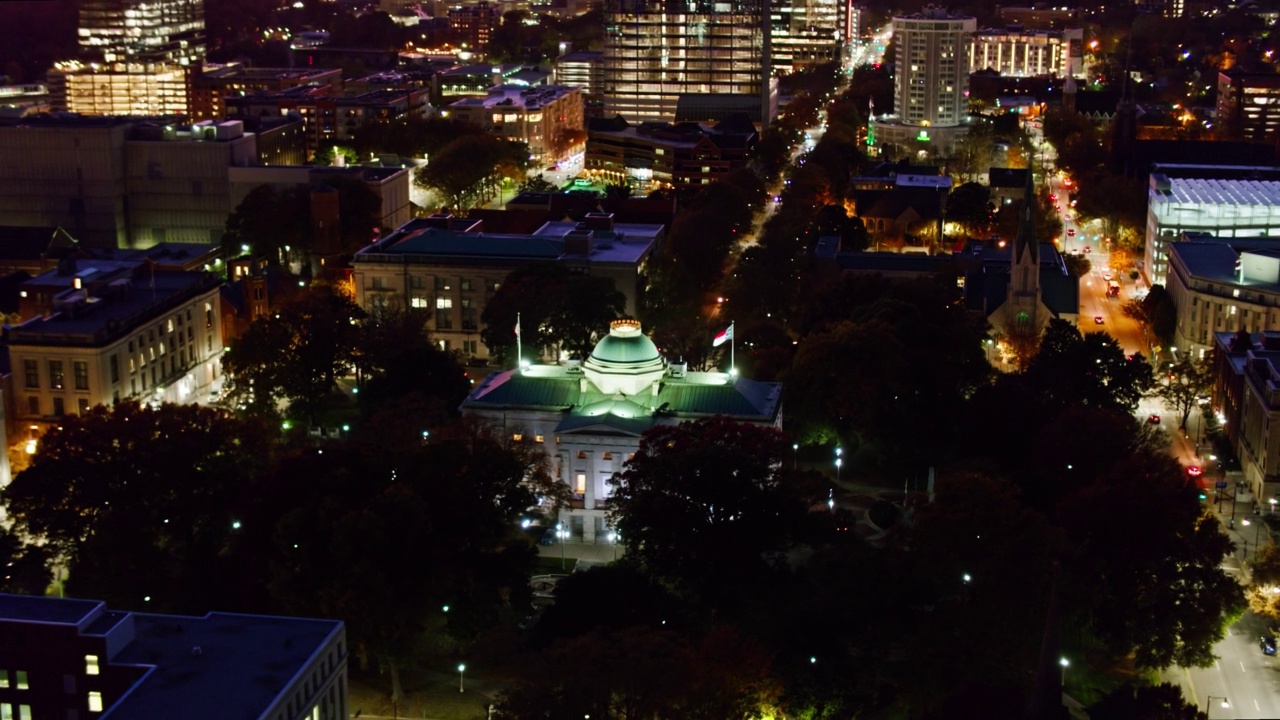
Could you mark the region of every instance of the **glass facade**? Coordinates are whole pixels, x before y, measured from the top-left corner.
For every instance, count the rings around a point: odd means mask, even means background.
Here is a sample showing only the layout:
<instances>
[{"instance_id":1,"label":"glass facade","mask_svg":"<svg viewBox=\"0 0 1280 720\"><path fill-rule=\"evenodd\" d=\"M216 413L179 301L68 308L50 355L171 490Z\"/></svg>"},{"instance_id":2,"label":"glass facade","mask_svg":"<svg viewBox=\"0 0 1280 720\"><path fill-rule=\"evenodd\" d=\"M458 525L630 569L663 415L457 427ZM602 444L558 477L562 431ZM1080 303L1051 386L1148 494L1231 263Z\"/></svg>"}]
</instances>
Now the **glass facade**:
<instances>
[{"instance_id":1,"label":"glass facade","mask_svg":"<svg viewBox=\"0 0 1280 720\"><path fill-rule=\"evenodd\" d=\"M856 11L850 10L850 0L774 0L771 4L771 40L773 69L778 74L786 74L808 66L836 61L840 56L840 51L849 36L856 35L856 28L847 28L851 15L856 17Z\"/></svg>"},{"instance_id":2,"label":"glass facade","mask_svg":"<svg viewBox=\"0 0 1280 720\"><path fill-rule=\"evenodd\" d=\"M87 60L98 60L109 63L123 62L168 63L186 66L199 62L205 55L205 25L203 0L81 0L78 35L82 55Z\"/></svg>"},{"instance_id":3,"label":"glass facade","mask_svg":"<svg viewBox=\"0 0 1280 720\"><path fill-rule=\"evenodd\" d=\"M630 121L673 120L678 100L682 94L730 94L759 98L763 104L768 93L771 66L764 0L735 0L729 3L699 0L606 0L603 69L605 115L621 114Z\"/></svg>"}]
</instances>

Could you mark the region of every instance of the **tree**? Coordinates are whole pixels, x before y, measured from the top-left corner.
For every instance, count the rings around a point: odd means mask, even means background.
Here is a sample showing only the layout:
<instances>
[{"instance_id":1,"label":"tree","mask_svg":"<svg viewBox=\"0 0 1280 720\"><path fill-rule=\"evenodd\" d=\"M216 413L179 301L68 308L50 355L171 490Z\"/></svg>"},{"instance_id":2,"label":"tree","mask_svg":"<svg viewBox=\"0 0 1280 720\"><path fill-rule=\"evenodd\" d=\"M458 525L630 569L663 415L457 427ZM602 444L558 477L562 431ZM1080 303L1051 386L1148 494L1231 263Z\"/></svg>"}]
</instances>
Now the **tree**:
<instances>
[{"instance_id":1,"label":"tree","mask_svg":"<svg viewBox=\"0 0 1280 720\"><path fill-rule=\"evenodd\" d=\"M1085 278L1091 270L1091 263L1089 259L1081 254L1064 254L1062 257L1069 273L1076 278Z\"/></svg>"},{"instance_id":2,"label":"tree","mask_svg":"<svg viewBox=\"0 0 1280 720\"><path fill-rule=\"evenodd\" d=\"M1082 336L1078 328L1063 320L1055 318L1049 322L1038 352L1026 368L1027 378L1052 402L1064 407L1076 403L1097 407L1109 407L1132 413L1141 397L1154 385L1151 367L1141 354L1126 356L1114 339L1103 333L1089 333Z\"/></svg>"},{"instance_id":3,"label":"tree","mask_svg":"<svg viewBox=\"0 0 1280 720\"><path fill-rule=\"evenodd\" d=\"M1272 543L1257 549L1251 567L1251 583L1246 590L1246 599L1251 610L1274 623L1280 622L1280 548Z\"/></svg>"},{"instance_id":4,"label":"tree","mask_svg":"<svg viewBox=\"0 0 1280 720\"><path fill-rule=\"evenodd\" d=\"M234 530L235 511L268 454L268 434L257 423L242 421L214 408L165 404L156 409L128 401L110 407L98 406L84 414L65 417L43 436L32 463L3 492L3 499L18 531L43 540L51 553L66 559L70 572L70 587L75 594L100 598L120 607L136 607L149 595L149 608L158 612L208 610L228 595L226 546ZM37 559L23 555L25 573Z\"/></svg>"},{"instance_id":5,"label":"tree","mask_svg":"<svg viewBox=\"0 0 1280 720\"><path fill-rule=\"evenodd\" d=\"M55 559L49 548L39 545L25 542L15 533L7 529L0 529L0 561L5 569L0 579L0 592L40 596L46 593L53 578L51 567Z\"/></svg>"},{"instance_id":6,"label":"tree","mask_svg":"<svg viewBox=\"0 0 1280 720\"><path fill-rule=\"evenodd\" d=\"M244 247L275 265L281 264L283 247L290 245L300 247L309 243L311 236L309 198L305 186L282 190L270 185L262 185L253 189L228 218L221 242L227 257L234 257L244 252Z\"/></svg>"},{"instance_id":7,"label":"tree","mask_svg":"<svg viewBox=\"0 0 1280 720\"><path fill-rule=\"evenodd\" d=\"M789 496L779 466L785 441L779 431L717 417L673 426L659 426L646 432L636 453L610 481L613 491L608 519L621 532L629 551L651 575L673 585L682 595L710 600L713 607L722 602L738 602L738 594L766 572L769 555L783 548L802 505Z\"/></svg>"},{"instance_id":8,"label":"tree","mask_svg":"<svg viewBox=\"0 0 1280 720\"><path fill-rule=\"evenodd\" d=\"M495 159L492 150L492 142L487 136L467 135L455 140L441 150L430 159L427 165L418 170L414 180L417 184L440 194L449 208L462 209L471 206L479 196L484 182L488 180L492 173Z\"/></svg>"},{"instance_id":9,"label":"tree","mask_svg":"<svg viewBox=\"0 0 1280 720\"><path fill-rule=\"evenodd\" d=\"M1153 686L1137 686L1126 684L1113 691L1088 708L1089 717L1093 720L1208 720L1208 715L1186 701L1181 688L1170 683L1163 683Z\"/></svg>"},{"instance_id":10,"label":"tree","mask_svg":"<svg viewBox=\"0 0 1280 720\"><path fill-rule=\"evenodd\" d=\"M346 296L327 286L317 286L300 295L272 315L260 318L248 330L224 355L223 366L230 384L229 395L236 403L256 414L275 415L279 402L297 403L302 412L313 412L334 387L337 378L349 371L356 359L355 346L358 329L354 323L365 314Z\"/></svg>"},{"instance_id":11,"label":"tree","mask_svg":"<svg viewBox=\"0 0 1280 720\"><path fill-rule=\"evenodd\" d=\"M993 219L993 209L990 202L990 192L987 187L974 182L970 182L959 186L948 196L946 210L946 219L964 226L970 235L985 236Z\"/></svg>"},{"instance_id":12,"label":"tree","mask_svg":"<svg viewBox=\"0 0 1280 720\"><path fill-rule=\"evenodd\" d=\"M313 449L302 450L278 468L264 494L299 497L302 501L275 520L271 588L289 612L340 618L348 625L357 658L374 662L389 676L392 698L402 699L401 670L432 641L442 650L471 643L480 628L491 626L502 613L527 611L532 598L528 583L535 553L518 529L518 518L536 499L525 481L530 472L544 471L545 458L527 455L505 445L503 438L485 428L463 425L432 436L432 443L396 453L374 452L356 446L328 445L322 455Z\"/></svg>"},{"instance_id":13,"label":"tree","mask_svg":"<svg viewBox=\"0 0 1280 720\"><path fill-rule=\"evenodd\" d=\"M524 192L553 192L558 190L557 186L545 179L544 175L540 174L536 176L531 176L522 181L518 187L519 191Z\"/></svg>"},{"instance_id":14,"label":"tree","mask_svg":"<svg viewBox=\"0 0 1280 720\"><path fill-rule=\"evenodd\" d=\"M525 265L510 273L486 305L482 318L481 339L493 351L503 355L516 345L515 328L519 314L521 338L524 345L536 353L547 347L561 348L585 357L593 348L599 337L608 331L609 323L620 315L625 307L625 296L616 290L610 278L572 273L562 265Z\"/></svg>"},{"instance_id":15,"label":"tree","mask_svg":"<svg viewBox=\"0 0 1280 720\"><path fill-rule=\"evenodd\" d=\"M1162 399L1170 409L1177 413L1180 421L1179 427L1185 430L1190 413L1200 403L1200 398L1208 395L1214 380L1211 367L1207 361L1197 361L1186 355L1161 375L1167 376L1167 381L1163 380L1155 385L1153 396Z\"/></svg>"}]
</instances>

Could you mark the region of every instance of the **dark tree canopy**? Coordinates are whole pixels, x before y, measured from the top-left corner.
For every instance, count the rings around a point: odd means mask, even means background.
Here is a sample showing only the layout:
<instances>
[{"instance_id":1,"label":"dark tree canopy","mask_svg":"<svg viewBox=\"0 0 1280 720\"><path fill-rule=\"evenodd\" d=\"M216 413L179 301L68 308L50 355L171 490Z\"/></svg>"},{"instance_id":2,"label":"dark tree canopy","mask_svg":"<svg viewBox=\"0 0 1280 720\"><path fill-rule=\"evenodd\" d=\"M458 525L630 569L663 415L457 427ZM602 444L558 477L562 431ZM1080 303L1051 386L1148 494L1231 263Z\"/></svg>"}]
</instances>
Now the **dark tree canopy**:
<instances>
[{"instance_id":1,"label":"dark tree canopy","mask_svg":"<svg viewBox=\"0 0 1280 720\"><path fill-rule=\"evenodd\" d=\"M486 305L481 319L484 325L480 336L491 351L506 355L514 350L516 343L515 328L520 315L521 339L526 357L533 358L544 348L558 347L585 357L593 348L599 337L607 333L611 321L618 318L625 308L625 298L608 277L577 274L559 265L527 265L512 271Z\"/></svg>"},{"instance_id":2,"label":"dark tree canopy","mask_svg":"<svg viewBox=\"0 0 1280 720\"><path fill-rule=\"evenodd\" d=\"M221 558L232 533L235 512L255 475L269 456L268 435L257 423L241 421L221 411L195 406L164 405L156 409L126 401L109 408L98 406L86 414L66 417L44 435L30 467L19 474L2 494L18 530L49 542L49 548L68 559L71 591L82 596L100 598L117 607L142 609L144 596L151 597L147 609L158 611L192 611L212 609L218 598L227 596L219 581L228 569Z\"/></svg>"},{"instance_id":3,"label":"dark tree canopy","mask_svg":"<svg viewBox=\"0 0 1280 720\"><path fill-rule=\"evenodd\" d=\"M1060 319L1052 319L1045 331L1038 352L1030 362L1026 372L1027 377L1046 397L1063 406L1078 404L1129 411L1135 409L1139 400L1150 390L1154 382L1151 366L1141 354L1126 356L1114 339L1104 333L1090 333L1082 335L1076 327Z\"/></svg>"}]
</instances>

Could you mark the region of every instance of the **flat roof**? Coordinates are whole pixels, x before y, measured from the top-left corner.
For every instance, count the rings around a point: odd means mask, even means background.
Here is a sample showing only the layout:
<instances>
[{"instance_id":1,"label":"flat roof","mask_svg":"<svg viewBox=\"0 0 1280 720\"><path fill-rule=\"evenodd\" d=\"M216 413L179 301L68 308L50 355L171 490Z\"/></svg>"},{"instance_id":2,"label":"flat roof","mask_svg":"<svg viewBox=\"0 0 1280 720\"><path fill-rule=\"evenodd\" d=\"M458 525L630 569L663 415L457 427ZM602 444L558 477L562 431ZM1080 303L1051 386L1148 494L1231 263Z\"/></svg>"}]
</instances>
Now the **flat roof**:
<instances>
[{"instance_id":1,"label":"flat roof","mask_svg":"<svg viewBox=\"0 0 1280 720\"><path fill-rule=\"evenodd\" d=\"M205 291L216 289L219 283L215 277L202 272L159 271L122 279L124 291L117 295L108 294L91 301L80 303L75 312L63 311L44 317L37 317L10 329L10 342L14 345L39 345L51 342L73 345L97 345L132 331L140 323L171 310L176 303ZM37 277L37 282L50 274Z\"/></svg>"},{"instance_id":2,"label":"flat roof","mask_svg":"<svg viewBox=\"0 0 1280 720\"><path fill-rule=\"evenodd\" d=\"M1176 201L1187 203L1198 203L1220 205L1238 205L1267 206L1280 205L1280 181L1247 179L1211 178L1182 178L1174 177L1169 179L1169 195Z\"/></svg>"},{"instance_id":3,"label":"flat roof","mask_svg":"<svg viewBox=\"0 0 1280 720\"><path fill-rule=\"evenodd\" d=\"M355 256L355 261L378 262L377 255L406 256L416 255L437 258L531 261L582 258L565 252L565 235L579 228L576 221L554 221L546 223L532 234L511 234L456 231L430 225L428 219L417 218L403 225L384 239L361 250ZM591 253L584 258L591 262L627 264L638 262L650 251L665 229L662 224L641 224L615 223L613 232L595 231Z\"/></svg>"},{"instance_id":4,"label":"flat roof","mask_svg":"<svg viewBox=\"0 0 1280 720\"><path fill-rule=\"evenodd\" d=\"M104 607L101 601L6 594L0 594L0 621L34 622L79 625L90 615Z\"/></svg>"},{"instance_id":5,"label":"flat roof","mask_svg":"<svg viewBox=\"0 0 1280 720\"><path fill-rule=\"evenodd\" d=\"M342 627L341 621L213 613L202 617L134 614L135 638L111 661L113 665L134 665L153 668L101 717L105 720L148 720L172 716L177 707L186 720L252 719L261 717L307 663Z\"/></svg>"}]
</instances>

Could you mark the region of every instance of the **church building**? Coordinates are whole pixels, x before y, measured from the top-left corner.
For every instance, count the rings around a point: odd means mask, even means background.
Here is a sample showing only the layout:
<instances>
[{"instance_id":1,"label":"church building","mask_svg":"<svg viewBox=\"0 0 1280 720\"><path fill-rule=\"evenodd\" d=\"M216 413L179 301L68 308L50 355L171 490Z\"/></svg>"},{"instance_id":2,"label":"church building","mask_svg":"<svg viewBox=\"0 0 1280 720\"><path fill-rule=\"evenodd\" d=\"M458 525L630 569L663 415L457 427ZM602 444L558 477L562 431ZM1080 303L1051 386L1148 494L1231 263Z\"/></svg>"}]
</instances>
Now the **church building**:
<instances>
[{"instance_id":1,"label":"church building","mask_svg":"<svg viewBox=\"0 0 1280 720\"><path fill-rule=\"evenodd\" d=\"M573 536L587 542L603 541L609 534L606 518L611 490L608 481L638 449L641 435L649 428L716 416L782 429L782 385L756 381L730 373L688 371L686 363L666 361L636 320L616 320L585 361L571 360L563 365L531 365L489 375L474 388L461 407L464 416L498 427L514 441L539 443L550 458L552 475L569 485L572 494L570 506L560 511L559 521L566 523Z\"/></svg>"}]
</instances>

